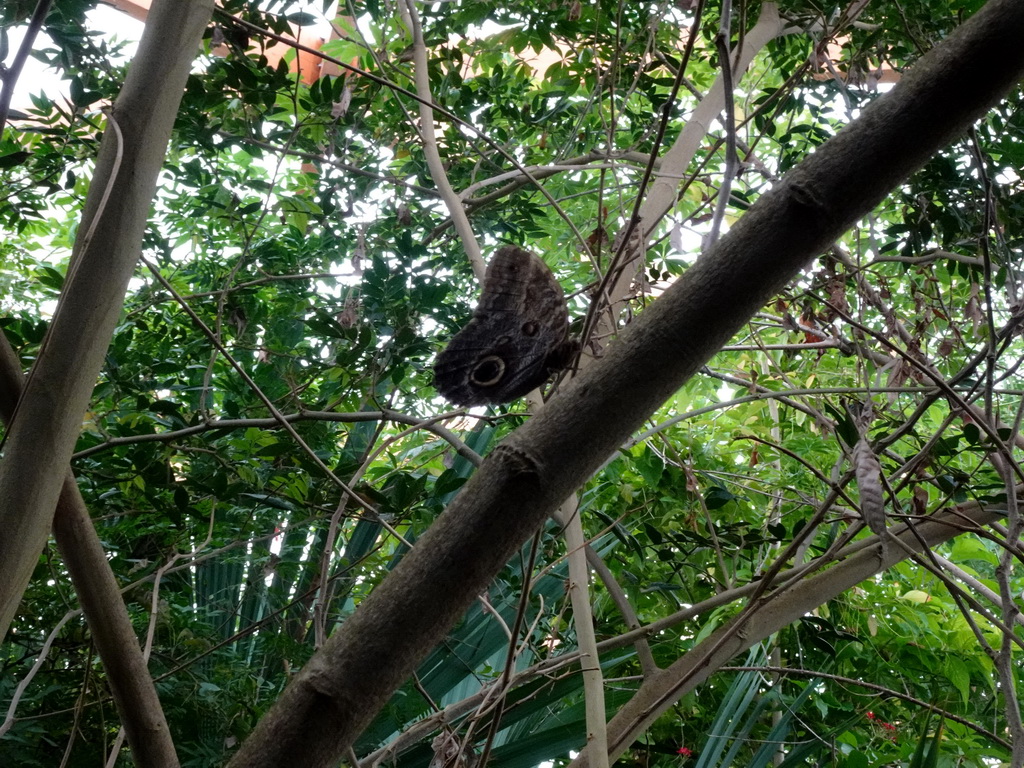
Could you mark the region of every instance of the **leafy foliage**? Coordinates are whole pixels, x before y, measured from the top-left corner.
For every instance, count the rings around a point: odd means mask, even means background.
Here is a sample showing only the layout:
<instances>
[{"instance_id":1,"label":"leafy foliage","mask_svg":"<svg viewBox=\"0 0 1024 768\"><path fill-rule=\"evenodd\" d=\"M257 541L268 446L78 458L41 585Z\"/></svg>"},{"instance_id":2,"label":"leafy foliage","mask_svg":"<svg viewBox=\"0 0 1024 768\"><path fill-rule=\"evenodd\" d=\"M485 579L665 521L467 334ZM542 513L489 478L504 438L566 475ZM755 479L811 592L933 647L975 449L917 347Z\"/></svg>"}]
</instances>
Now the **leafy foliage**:
<instances>
[{"instance_id":1,"label":"leafy foliage","mask_svg":"<svg viewBox=\"0 0 1024 768\"><path fill-rule=\"evenodd\" d=\"M229 17L278 33L316 19L293 2L224 2L185 92L136 274L72 463L140 637L154 633L150 665L184 766L220 764L248 734L295 671L381 581L457 493L479 457L528 416L524 404L453 416L431 389L432 356L470 316L476 287L421 136L409 31L391 3L354 2L322 52L342 64L309 84L273 58L269 37ZM830 565L839 545L864 536L849 468L849 404L872 403L869 438L882 466L890 520L910 520L965 501L1006 505L1007 483L990 460L1000 441L1013 446L1021 389L1015 328L1024 212L1018 175L1024 115L1017 93L897 191L758 316L579 492L582 523L607 571L590 593L610 716L636 693L648 668L623 634L634 625L618 600L625 597L641 626L680 614L646 640L655 663L665 668L744 608L752 585L779 566ZM719 9L699 3L513 3L445 2L419 8L440 157L481 243L518 242L543 255L566 288L578 331L649 176L647 160L673 144L721 70L715 48ZM1021 636L1012 611L987 602L985 588L1011 606L1024 581L1008 558L1006 529L961 535L930 557L911 559L837 596L683 697L632 746L628 759L655 765L794 765L991 764L1008 758L1015 717L995 680ZM355 754L412 768L430 763L440 733L503 768L570 761L587 734L563 539L553 522L506 570L362 736ZM117 96L125 70L124 44L93 29L91 0L56 0L33 56L55 70L67 97L33 91L26 117L12 120L1 141L0 326L27 368L35 360L61 288L105 117L100 107ZM725 224L878 95L878 78L894 78L982 3L927 0L869 4L854 20L850 8L792 0L781 5L787 31L767 44L734 90L741 172L733 179ZM0 701L17 700L16 720L0 741L4 765L93 765L119 724L81 615L54 629L77 606L64 565L48 547L1 653ZM689 266L708 231L722 183L727 130L719 123L702 138L628 294L614 297L622 324ZM750 31L763 9L740 3L732 22L733 42ZM26 24L27 3L0 9L3 41ZM26 691L16 691L52 631L56 639ZM268 403L289 417L303 446L275 423Z\"/></svg>"}]
</instances>

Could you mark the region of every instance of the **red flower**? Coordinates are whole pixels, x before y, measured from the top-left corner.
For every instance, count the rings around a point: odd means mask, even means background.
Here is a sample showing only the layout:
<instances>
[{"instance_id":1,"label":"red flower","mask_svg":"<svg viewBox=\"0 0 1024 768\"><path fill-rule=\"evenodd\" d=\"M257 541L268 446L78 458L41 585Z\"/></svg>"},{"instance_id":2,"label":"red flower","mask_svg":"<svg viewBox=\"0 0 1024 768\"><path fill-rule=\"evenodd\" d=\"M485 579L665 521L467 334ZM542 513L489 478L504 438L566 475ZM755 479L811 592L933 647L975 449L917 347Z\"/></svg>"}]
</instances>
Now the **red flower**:
<instances>
[{"instance_id":1,"label":"red flower","mask_svg":"<svg viewBox=\"0 0 1024 768\"><path fill-rule=\"evenodd\" d=\"M868 711L866 714L867 719L872 720L874 720L876 716L875 715L872 711Z\"/></svg>"},{"instance_id":2,"label":"red flower","mask_svg":"<svg viewBox=\"0 0 1024 768\"><path fill-rule=\"evenodd\" d=\"M693 755L693 751L685 747L681 747L677 750L677 754L681 755L684 757L689 757Z\"/></svg>"}]
</instances>

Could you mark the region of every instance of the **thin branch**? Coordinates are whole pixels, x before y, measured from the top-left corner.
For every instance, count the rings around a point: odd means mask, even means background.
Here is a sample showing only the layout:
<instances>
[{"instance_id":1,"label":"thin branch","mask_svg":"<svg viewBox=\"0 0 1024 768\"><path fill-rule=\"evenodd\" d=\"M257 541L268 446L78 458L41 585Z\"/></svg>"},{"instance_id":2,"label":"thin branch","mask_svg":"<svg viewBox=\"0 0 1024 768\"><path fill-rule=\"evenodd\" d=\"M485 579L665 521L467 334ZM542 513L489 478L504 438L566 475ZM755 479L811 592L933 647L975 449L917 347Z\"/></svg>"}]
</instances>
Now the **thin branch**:
<instances>
[{"instance_id":1,"label":"thin branch","mask_svg":"<svg viewBox=\"0 0 1024 768\"><path fill-rule=\"evenodd\" d=\"M332 471L300 435L246 371L233 357L214 332L203 321L160 272L158 267L143 256L141 260L159 282L178 303L196 326L197 326L242 379L252 392L257 396L272 415L275 422L283 428L297 445L322 472L330 480L349 496L358 498L354 491ZM376 510L363 500L361 504L376 514Z\"/></svg>"},{"instance_id":2,"label":"thin branch","mask_svg":"<svg viewBox=\"0 0 1024 768\"><path fill-rule=\"evenodd\" d=\"M909 695L896 689L856 679L821 671L790 667L762 666L753 667L741 666L722 666L720 671L760 671L777 674L786 677L794 676L819 678L852 686L860 687L877 693L882 700L893 698L907 703L926 711L938 712L944 719L956 722L974 731L980 735L1009 750L1011 747L1010 743L974 722L947 710L937 708L934 704Z\"/></svg>"},{"instance_id":3,"label":"thin branch","mask_svg":"<svg viewBox=\"0 0 1024 768\"><path fill-rule=\"evenodd\" d=\"M427 55L422 28L414 0L399 0L398 6L402 20L413 41L414 80L419 98L420 132L426 162L432 179L446 205L462 244L478 279L482 284L485 268L480 247L461 201L449 182L439 150L434 125L434 103L431 93Z\"/></svg>"},{"instance_id":4,"label":"thin branch","mask_svg":"<svg viewBox=\"0 0 1024 768\"><path fill-rule=\"evenodd\" d=\"M51 630L43 644L31 669L19 682L15 689L4 721L0 726L0 739L4 736L16 722L15 714L19 703L28 686L42 667L52 645L63 626L73 618L82 614L82 609L76 609L66 613Z\"/></svg>"},{"instance_id":5,"label":"thin branch","mask_svg":"<svg viewBox=\"0 0 1024 768\"><path fill-rule=\"evenodd\" d=\"M724 108L725 116L724 127L726 135L725 150L725 166L722 181L720 185L715 209L706 243L707 248L717 241L726 210L732 185L738 165L736 150L736 130L733 85L733 67L730 55L729 41L731 37L731 0L723 0L719 31L715 39L715 45L718 53L724 98Z\"/></svg>"},{"instance_id":6,"label":"thin branch","mask_svg":"<svg viewBox=\"0 0 1024 768\"><path fill-rule=\"evenodd\" d=\"M282 414L280 419L273 417L243 419L211 419L200 424L164 432L112 437L98 444L73 454L73 460L78 460L122 446L147 442L174 442L189 436L220 430L270 429L282 426L282 420L288 424L307 421L354 423L381 421L404 424L429 431L450 444L457 454L478 466L482 458L453 432L438 425L442 421L455 418L467 418L462 412L447 413L427 418L406 415L398 411L383 409L374 411L354 412L314 411L305 410L289 414Z\"/></svg>"},{"instance_id":7,"label":"thin branch","mask_svg":"<svg viewBox=\"0 0 1024 768\"><path fill-rule=\"evenodd\" d=\"M36 6L30 19L20 46L10 66L6 67L0 61L0 136L4 132L15 87L36 38L43 26L53 0L38 0Z\"/></svg>"}]
</instances>

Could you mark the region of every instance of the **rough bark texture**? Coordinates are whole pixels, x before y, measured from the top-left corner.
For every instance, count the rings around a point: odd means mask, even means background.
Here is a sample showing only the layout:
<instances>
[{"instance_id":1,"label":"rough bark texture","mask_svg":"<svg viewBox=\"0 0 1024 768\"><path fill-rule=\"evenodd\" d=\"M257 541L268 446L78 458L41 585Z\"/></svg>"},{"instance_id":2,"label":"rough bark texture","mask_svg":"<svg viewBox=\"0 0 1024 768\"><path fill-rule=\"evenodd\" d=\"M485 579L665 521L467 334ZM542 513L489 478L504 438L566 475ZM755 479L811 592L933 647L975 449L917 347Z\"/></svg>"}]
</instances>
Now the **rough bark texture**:
<instances>
[{"instance_id":1,"label":"rough bark texture","mask_svg":"<svg viewBox=\"0 0 1024 768\"><path fill-rule=\"evenodd\" d=\"M918 64L891 93L879 99L855 122L790 173L784 181L758 201L726 236L620 336L603 358L566 387L539 413L494 450L443 516L297 676L231 762L231 766L333 765L388 699L524 541L589 474L795 274L931 156L961 133L1024 74L1024 4L1016 0L994 0Z\"/></svg>"},{"instance_id":2,"label":"rough bark texture","mask_svg":"<svg viewBox=\"0 0 1024 768\"><path fill-rule=\"evenodd\" d=\"M104 135L69 270L69 278L44 345L7 436L6 452L0 467L0 543L0 639L7 632L48 535L74 444L80 431L82 419L122 307L124 294L137 260L157 180L189 70L213 8L213 0L159 0L153 4L140 45L112 111L111 123Z\"/></svg>"}]
</instances>

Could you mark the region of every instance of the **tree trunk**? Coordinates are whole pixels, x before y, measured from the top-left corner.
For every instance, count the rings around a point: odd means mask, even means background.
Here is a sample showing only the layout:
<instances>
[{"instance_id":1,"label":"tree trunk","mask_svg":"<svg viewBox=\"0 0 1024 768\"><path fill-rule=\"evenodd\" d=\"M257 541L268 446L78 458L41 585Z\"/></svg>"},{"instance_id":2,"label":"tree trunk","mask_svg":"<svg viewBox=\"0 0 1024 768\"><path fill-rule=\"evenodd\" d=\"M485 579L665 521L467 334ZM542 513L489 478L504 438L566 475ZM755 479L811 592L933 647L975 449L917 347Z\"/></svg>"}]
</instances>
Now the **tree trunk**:
<instances>
[{"instance_id":1,"label":"tree trunk","mask_svg":"<svg viewBox=\"0 0 1024 768\"><path fill-rule=\"evenodd\" d=\"M138 259L157 180L189 70L213 8L213 0L158 0L153 6L137 54L130 67L123 88L110 113L68 271L68 276L53 320L6 437L5 455L0 466L0 553L0 638L5 637L48 535L70 457L81 428L82 420L119 316L128 282Z\"/></svg>"}]
</instances>

